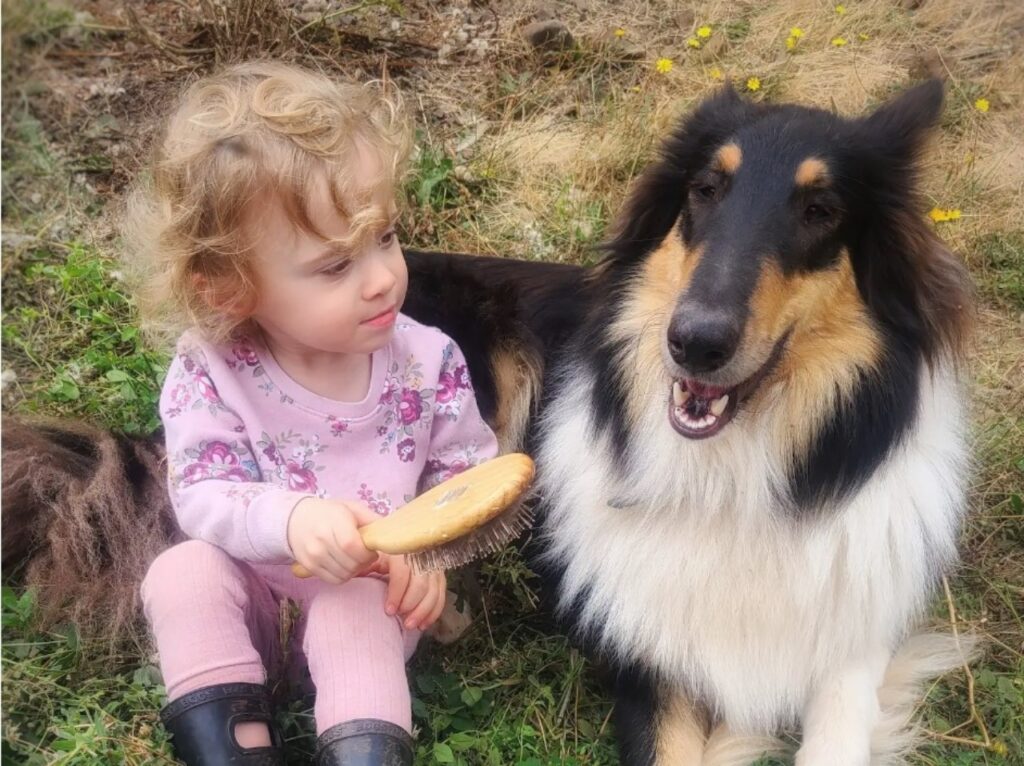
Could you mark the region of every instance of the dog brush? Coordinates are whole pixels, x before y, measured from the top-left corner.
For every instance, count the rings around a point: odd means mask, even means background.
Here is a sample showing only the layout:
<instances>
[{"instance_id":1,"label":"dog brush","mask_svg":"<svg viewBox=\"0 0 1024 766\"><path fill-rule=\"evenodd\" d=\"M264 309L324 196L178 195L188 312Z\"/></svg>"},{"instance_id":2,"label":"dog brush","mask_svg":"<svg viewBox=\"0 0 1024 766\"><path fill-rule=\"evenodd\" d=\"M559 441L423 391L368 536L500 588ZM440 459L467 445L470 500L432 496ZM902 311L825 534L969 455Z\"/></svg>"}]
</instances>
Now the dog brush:
<instances>
[{"instance_id":1,"label":"dog brush","mask_svg":"<svg viewBox=\"0 0 1024 766\"><path fill-rule=\"evenodd\" d=\"M525 530L530 522L530 512L521 501L534 476L534 463L528 455L512 453L488 461L465 471L437 485L388 516L359 528L364 545L370 550L390 554L406 554L415 571L423 572L456 567L498 550ZM299 577L310 577L311 573L297 562L292 564L292 572Z\"/></svg>"}]
</instances>

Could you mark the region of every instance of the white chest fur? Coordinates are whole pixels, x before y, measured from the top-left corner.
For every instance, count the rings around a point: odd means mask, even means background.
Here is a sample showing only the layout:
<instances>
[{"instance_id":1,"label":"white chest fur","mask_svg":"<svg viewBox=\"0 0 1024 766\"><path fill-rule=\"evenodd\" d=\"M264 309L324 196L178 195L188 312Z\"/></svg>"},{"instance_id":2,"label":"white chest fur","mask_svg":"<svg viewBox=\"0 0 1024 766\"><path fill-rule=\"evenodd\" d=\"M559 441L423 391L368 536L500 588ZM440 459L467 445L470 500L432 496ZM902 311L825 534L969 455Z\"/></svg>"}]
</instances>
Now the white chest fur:
<instances>
[{"instance_id":1,"label":"white chest fur","mask_svg":"<svg viewBox=\"0 0 1024 766\"><path fill-rule=\"evenodd\" d=\"M623 478L613 470L608 440L591 435L589 406L591 381L574 381L548 409L539 461L540 489L548 499L547 553L565 569L561 599L563 606L586 594L577 622L597 635L604 650L623 660L637 660L671 682L697 691L734 729L765 731L795 720L818 680L838 665L896 645L925 604L937 576L953 558L963 501L966 466L959 391L951 376L923 379L919 414L912 432L850 501L809 518L795 518L776 506L774 488L783 483L784 445L770 443L776 430L753 418L738 417L722 434L702 443L684 440L668 425L664 402L653 402L634 434L643 455Z\"/></svg>"}]
</instances>

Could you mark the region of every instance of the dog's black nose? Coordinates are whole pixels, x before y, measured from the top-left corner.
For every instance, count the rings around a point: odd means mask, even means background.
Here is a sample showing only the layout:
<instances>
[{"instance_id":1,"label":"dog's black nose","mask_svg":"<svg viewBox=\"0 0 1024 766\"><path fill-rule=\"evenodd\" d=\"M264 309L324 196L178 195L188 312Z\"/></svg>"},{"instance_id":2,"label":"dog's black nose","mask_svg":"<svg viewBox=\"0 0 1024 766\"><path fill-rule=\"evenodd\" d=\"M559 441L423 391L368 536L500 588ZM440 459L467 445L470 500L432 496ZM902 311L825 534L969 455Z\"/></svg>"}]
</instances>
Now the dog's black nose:
<instances>
[{"instance_id":1,"label":"dog's black nose","mask_svg":"<svg viewBox=\"0 0 1024 766\"><path fill-rule=\"evenodd\" d=\"M677 313L670 324L667 335L668 348L673 359L683 368L694 373L711 372L723 367L735 354L740 341L741 329L738 322L724 314L703 309Z\"/></svg>"}]
</instances>

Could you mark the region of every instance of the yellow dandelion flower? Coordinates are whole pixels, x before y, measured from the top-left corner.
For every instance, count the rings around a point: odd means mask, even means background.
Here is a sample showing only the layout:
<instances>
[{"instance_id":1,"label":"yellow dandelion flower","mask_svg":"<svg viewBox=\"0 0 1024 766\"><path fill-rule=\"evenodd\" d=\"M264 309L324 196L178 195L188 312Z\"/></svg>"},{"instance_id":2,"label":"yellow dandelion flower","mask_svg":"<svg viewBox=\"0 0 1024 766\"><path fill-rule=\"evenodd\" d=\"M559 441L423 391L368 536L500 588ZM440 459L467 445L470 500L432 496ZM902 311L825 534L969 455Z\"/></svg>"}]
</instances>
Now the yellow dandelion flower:
<instances>
[{"instance_id":1,"label":"yellow dandelion flower","mask_svg":"<svg viewBox=\"0 0 1024 766\"><path fill-rule=\"evenodd\" d=\"M999 740L993 740L992 745L992 750L998 755L1003 757L1007 756L1008 752L1008 748L1006 744Z\"/></svg>"},{"instance_id":2,"label":"yellow dandelion flower","mask_svg":"<svg viewBox=\"0 0 1024 766\"><path fill-rule=\"evenodd\" d=\"M845 5L840 4L835 6L835 12L839 15L843 15L847 13L847 9Z\"/></svg>"},{"instance_id":3,"label":"yellow dandelion flower","mask_svg":"<svg viewBox=\"0 0 1024 766\"><path fill-rule=\"evenodd\" d=\"M746 89L752 92L757 91L761 89L761 80L757 77L750 77L746 82Z\"/></svg>"},{"instance_id":4,"label":"yellow dandelion flower","mask_svg":"<svg viewBox=\"0 0 1024 766\"><path fill-rule=\"evenodd\" d=\"M618 38L623 38L626 34L626 30L623 28L618 28L614 30L614 36Z\"/></svg>"},{"instance_id":5,"label":"yellow dandelion flower","mask_svg":"<svg viewBox=\"0 0 1024 766\"><path fill-rule=\"evenodd\" d=\"M717 67L713 67L708 73L712 79L717 80L722 80L724 75L721 70Z\"/></svg>"},{"instance_id":6,"label":"yellow dandelion flower","mask_svg":"<svg viewBox=\"0 0 1024 766\"><path fill-rule=\"evenodd\" d=\"M790 31L790 36L796 39L798 39L804 36L804 31L799 27L793 27Z\"/></svg>"},{"instance_id":7,"label":"yellow dandelion flower","mask_svg":"<svg viewBox=\"0 0 1024 766\"><path fill-rule=\"evenodd\" d=\"M836 47L842 47L848 44L848 39L841 37L836 37L831 40L831 44Z\"/></svg>"},{"instance_id":8,"label":"yellow dandelion flower","mask_svg":"<svg viewBox=\"0 0 1024 766\"><path fill-rule=\"evenodd\" d=\"M794 50L797 44L797 38L791 36L786 39L785 43L787 50Z\"/></svg>"},{"instance_id":9,"label":"yellow dandelion flower","mask_svg":"<svg viewBox=\"0 0 1024 766\"><path fill-rule=\"evenodd\" d=\"M983 98L978 98L974 103L975 109L983 113L987 113L990 108L990 103L987 99Z\"/></svg>"},{"instance_id":10,"label":"yellow dandelion flower","mask_svg":"<svg viewBox=\"0 0 1024 766\"><path fill-rule=\"evenodd\" d=\"M687 39L687 44L690 48L699 49L701 46L701 41L694 37Z\"/></svg>"},{"instance_id":11,"label":"yellow dandelion flower","mask_svg":"<svg viewBox=\"0 0 1024 766\"><path fill-rule=\"evenodd\" d=\"M698 37L706 39L710 37L712 33L712 27L708 25L704 25L699 28L696 33Z\"/></svg>"},{"instance_id":12,"label":"yellow dandelion flower","mask_svg":"<svg viewBox=\"0 0 1024 766\"><path fill-rule=\"evenodd\" d=\"M962 214L960 209L944 209L935 207L931 210L928 215L935 223L946 222L960 219Z\"/></svg>"},{"instance_id":13,"label":"yellow dandelion flower","mask_svg":"<svg viewBox=\"0 0 1024 766\"><path fill-rule=\"evenodd\" d=\"M673 67L673 62L671 59L662 57L656 61L655 66L656 71L663 74L670 72Z\"/></svg>"},{"instance_id":14,"label":"yellow dandelion flower","mask_svg":"<svg viewBox=\"0 0 1024 766\"><path fill-rule=\"evenodd\" d=\"M858 33L858 38L862 41L868 41L870 38L869 34L863 33Z\"/></svg>"}]
</instances>

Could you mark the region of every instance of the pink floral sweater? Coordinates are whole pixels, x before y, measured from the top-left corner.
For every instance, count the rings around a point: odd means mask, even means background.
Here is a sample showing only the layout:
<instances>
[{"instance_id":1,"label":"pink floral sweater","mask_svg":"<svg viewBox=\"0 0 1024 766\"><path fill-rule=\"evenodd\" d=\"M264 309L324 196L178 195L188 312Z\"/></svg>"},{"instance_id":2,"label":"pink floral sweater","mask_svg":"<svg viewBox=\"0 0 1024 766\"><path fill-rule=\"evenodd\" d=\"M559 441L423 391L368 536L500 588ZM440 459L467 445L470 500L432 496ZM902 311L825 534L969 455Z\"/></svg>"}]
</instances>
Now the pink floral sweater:
<instances>
[{"instance_id":1,"label":"pink floral sweater","mask_svg":"<svg viewBox=\"0 0 1024 766\"><path fill-rule=\"evenodd\" d=\"M440 331L399 315L392 342L372 355L370 388L361 402L341 402L317 395L293 381L260 342L212 345L190 331L181 337L162 391L160 410L165 429L171 497L181 527L188 536L214 543L239 560L280 564L292 560L287 538L288 518L295 503L307 496L360 500L384 516L426 489L498 453L496 438L479 414L463 355L453 341Z\"/></svg>"}]
</instances>

